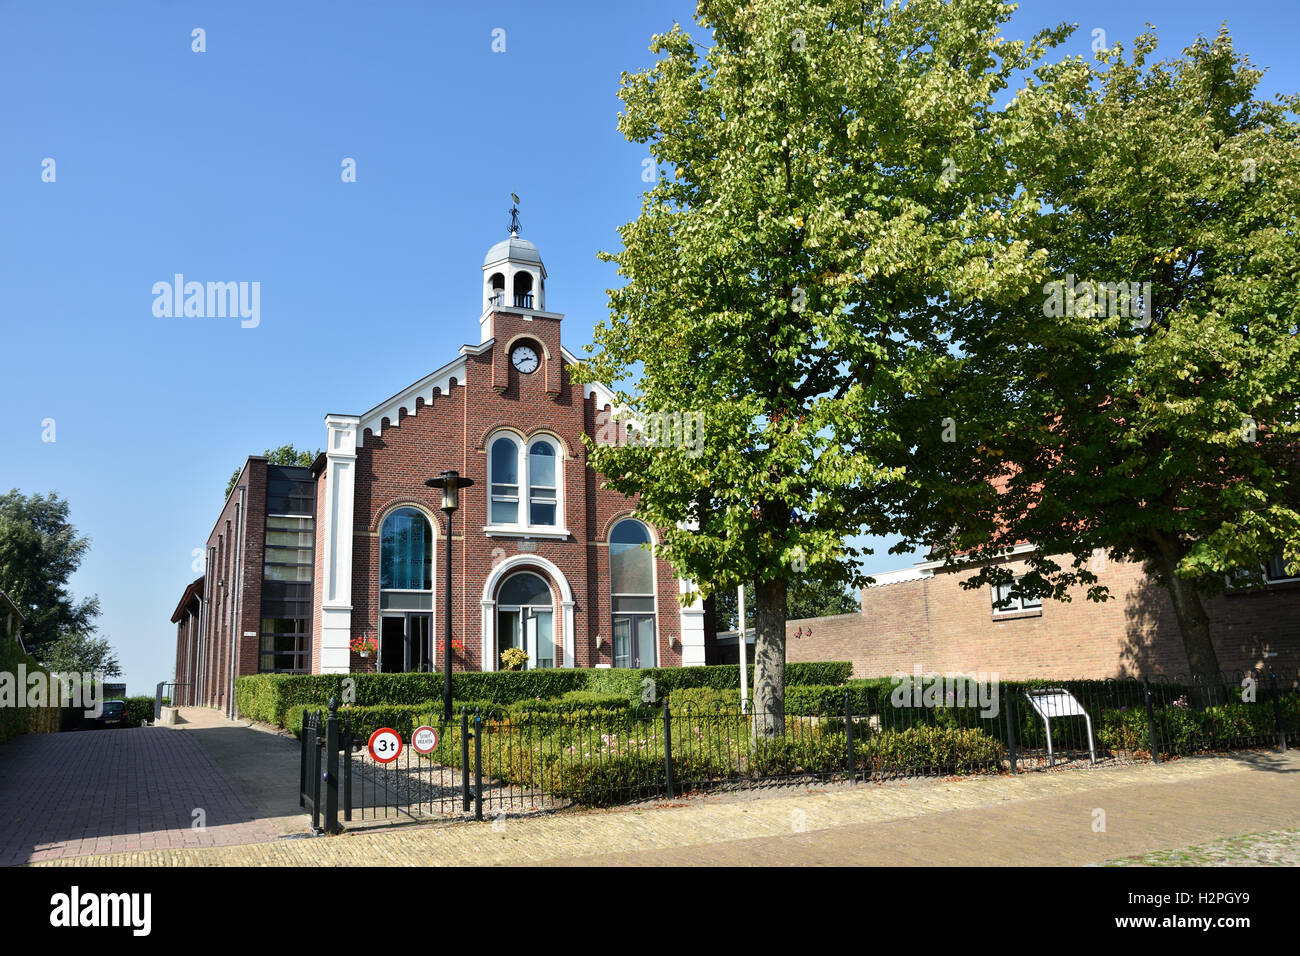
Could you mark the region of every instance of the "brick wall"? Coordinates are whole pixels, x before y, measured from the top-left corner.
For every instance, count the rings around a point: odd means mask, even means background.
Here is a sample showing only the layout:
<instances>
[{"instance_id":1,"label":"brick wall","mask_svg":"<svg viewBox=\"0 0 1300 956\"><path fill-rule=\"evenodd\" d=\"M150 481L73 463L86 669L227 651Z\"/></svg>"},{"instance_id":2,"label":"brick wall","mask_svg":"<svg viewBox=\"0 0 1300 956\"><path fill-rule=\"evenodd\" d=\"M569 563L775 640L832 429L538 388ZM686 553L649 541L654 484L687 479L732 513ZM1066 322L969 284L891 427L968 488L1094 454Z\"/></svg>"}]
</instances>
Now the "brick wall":
<instances>
[{"instance_id":1,"label":"brick wall","mask_svg":"<svg viewBox=\"0 0 1300 956\"><path fill-rule=\"evenodd\" d=\"M457 669L481 669L481 603L485 583L501 561L521 554L543 558L558 568L570 585L574 602L574 664L582 668L612 661L607 533L616 519L631 513L635 501L603 488L588 463L582 433L597 434L610 415L608 407L596 407L595 398L584 399L582 386L573 386L560 358L560 321L497 311L492 317L495 343L484 353L468 355L464 382L453 381L447 393L435 393L431 404L420 399L396 421L383 421L380 436L366 429L357 457L353 565L352 636L380 633L379 568L381 522L395 507L412 506L424 511L434 525L434 645L442 640L445 517L440 510L440 491L426 487L423 481L453 467L477 483L461 493L462 506L453 519L452 631L466 646L466 660L456 663ZM543 433L554 437L559 448L558 478L563 484L563 523L571 535L565 540L488 536L487 442L490 435L507 428L526 440ZM681 663L680 622L676 580L668 564L656 558L658 662L665 667ZM508 360L509 351L524 340L536 347L542 363L533 374L521 374ZM554 634L559 644L563 617L560 588L542 566L528 567L550 582L555 605ZM352 656L352 670L370 669L375 662Z\"/></svg>"},{"instance_id":2,"label":"brick wall","mask_svg":"<svg viewBox=\"0 0 1300 956\"><path fill-rule=\"evenodd\" d=\"M989 589L962 590L958 575L943 575L868 588L862 592L862 613L787 623L789 660L852 660L856 676L884 676L901 671L910 673L919 664L924 671L996 671L1004 678L1100 678L1159 673L1187 674L1188 664L1168 594L1150 581L1138 564L1109 561L1094 569L1115 598L1103 603L1088 602L1081 588L1071 592L1071 603L1044 601L1041 611L994 615ZM1292 670L1300 665L1300 584L1276 584L1263 593L1224 595L1207 602L1212 634L1221 667L1228 671L1266 666ZM811 627L813 635L796 640L793 633ZM1024 571L1023 562L1011 561L1013 572Z\"/></svg>"}]
</instances>

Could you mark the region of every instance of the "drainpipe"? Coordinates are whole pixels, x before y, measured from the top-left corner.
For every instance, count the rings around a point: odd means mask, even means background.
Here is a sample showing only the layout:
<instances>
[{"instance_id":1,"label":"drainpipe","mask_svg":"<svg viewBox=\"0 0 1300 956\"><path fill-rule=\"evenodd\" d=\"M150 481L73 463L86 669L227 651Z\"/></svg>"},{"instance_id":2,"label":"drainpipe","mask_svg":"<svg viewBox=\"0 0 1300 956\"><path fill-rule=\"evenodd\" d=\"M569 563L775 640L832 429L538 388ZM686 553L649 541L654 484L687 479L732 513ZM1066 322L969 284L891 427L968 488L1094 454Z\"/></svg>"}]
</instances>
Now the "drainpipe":
<instances>
[{"instance_id":1,"label":"drainpipe","mask_svg":"<svg viewBox=\"0 0 1300 956\"><path fill-rule=\"evenodd\" d=\"M242 623L239 616L240 612L242 551L242 544L244 536L244 498L245 488L242 484L239 488L239 501L237 505L236 526L236 546L233 572L234 588L234 595L232 599L232 633L226 714L231 720L235 719L236 713L234 698L236 651L237 645L242 635Z\"/></svg>"}]
</instances>

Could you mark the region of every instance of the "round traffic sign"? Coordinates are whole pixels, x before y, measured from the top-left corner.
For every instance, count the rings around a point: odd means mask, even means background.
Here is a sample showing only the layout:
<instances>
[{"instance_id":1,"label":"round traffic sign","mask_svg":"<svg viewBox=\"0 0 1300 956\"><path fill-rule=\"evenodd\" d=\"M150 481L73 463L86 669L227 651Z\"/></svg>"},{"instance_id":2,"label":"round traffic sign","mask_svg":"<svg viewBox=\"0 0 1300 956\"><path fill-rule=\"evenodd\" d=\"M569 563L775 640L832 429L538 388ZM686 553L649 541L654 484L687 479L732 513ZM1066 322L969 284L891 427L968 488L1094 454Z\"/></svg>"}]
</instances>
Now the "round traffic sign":
<instances>
[{"instance_id":1,"label":"round traffic sign","mask_svg":"<svg viewBox=\"0 0 1300 956\"><path fill-rule=\"evenodd\" d=\"M403 746L401 736L394 730L386 727L375 730L369 738L368 749L372 758L378 762L387 763L397 758L401 753Z\"/></svg>"},{"instance_id":2,"label":"round traffic sign","mask_svg":"<svg viewBox=\"0 0 1300 956\"><path fill-rule=\"evenodd\" d=\"M415 729L412 734L411 747L420 754L430 754L438 745L438 732L432 727L425 724Z\"/></svg>"}]
</instances>

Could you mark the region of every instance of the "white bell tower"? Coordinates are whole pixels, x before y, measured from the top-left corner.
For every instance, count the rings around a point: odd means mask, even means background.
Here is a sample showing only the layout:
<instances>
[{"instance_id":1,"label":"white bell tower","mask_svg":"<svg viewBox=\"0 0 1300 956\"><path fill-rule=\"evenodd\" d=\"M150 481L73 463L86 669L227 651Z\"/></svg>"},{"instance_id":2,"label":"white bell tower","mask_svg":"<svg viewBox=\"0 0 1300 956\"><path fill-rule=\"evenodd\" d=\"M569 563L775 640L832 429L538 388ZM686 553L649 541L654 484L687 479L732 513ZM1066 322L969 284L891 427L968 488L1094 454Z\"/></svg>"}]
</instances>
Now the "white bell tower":
<instances>
[{"instance_id":1,"label":"white bell tower","mask_svg":"<svg viewBox=\"0 0 1300 956\"><path fill-rule=\"evenodd\" d=\"M481 343L493 337L492 314L496 311L504 311L528 313L545 312L545 281L547 274L536 245L519 237L518 205L512 208L509 238L495 244L486 254L483 265L483 294L481 320Z\"/></svg>"}]
</instances>

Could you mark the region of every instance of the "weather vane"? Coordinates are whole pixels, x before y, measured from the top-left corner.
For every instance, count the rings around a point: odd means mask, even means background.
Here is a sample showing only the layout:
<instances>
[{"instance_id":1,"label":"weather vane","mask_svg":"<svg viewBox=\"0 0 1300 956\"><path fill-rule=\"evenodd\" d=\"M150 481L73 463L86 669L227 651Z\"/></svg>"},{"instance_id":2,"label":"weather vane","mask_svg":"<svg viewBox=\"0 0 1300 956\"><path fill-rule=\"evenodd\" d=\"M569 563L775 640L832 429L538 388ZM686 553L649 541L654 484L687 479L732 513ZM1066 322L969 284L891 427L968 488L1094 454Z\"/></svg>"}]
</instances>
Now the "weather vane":
<instances>
[{"instance_id":1,"label":"weather vane","mask_svg":"<svg viewBox=\"0 0 1300 956\"><path fill-rule=\"evenodd\" d=\"M516 193L511 192L511 196L515 205L510 209L511 216L510 233L517 236L520 226L517 207L520 200Z\"/></svg>"}]
</instances>

